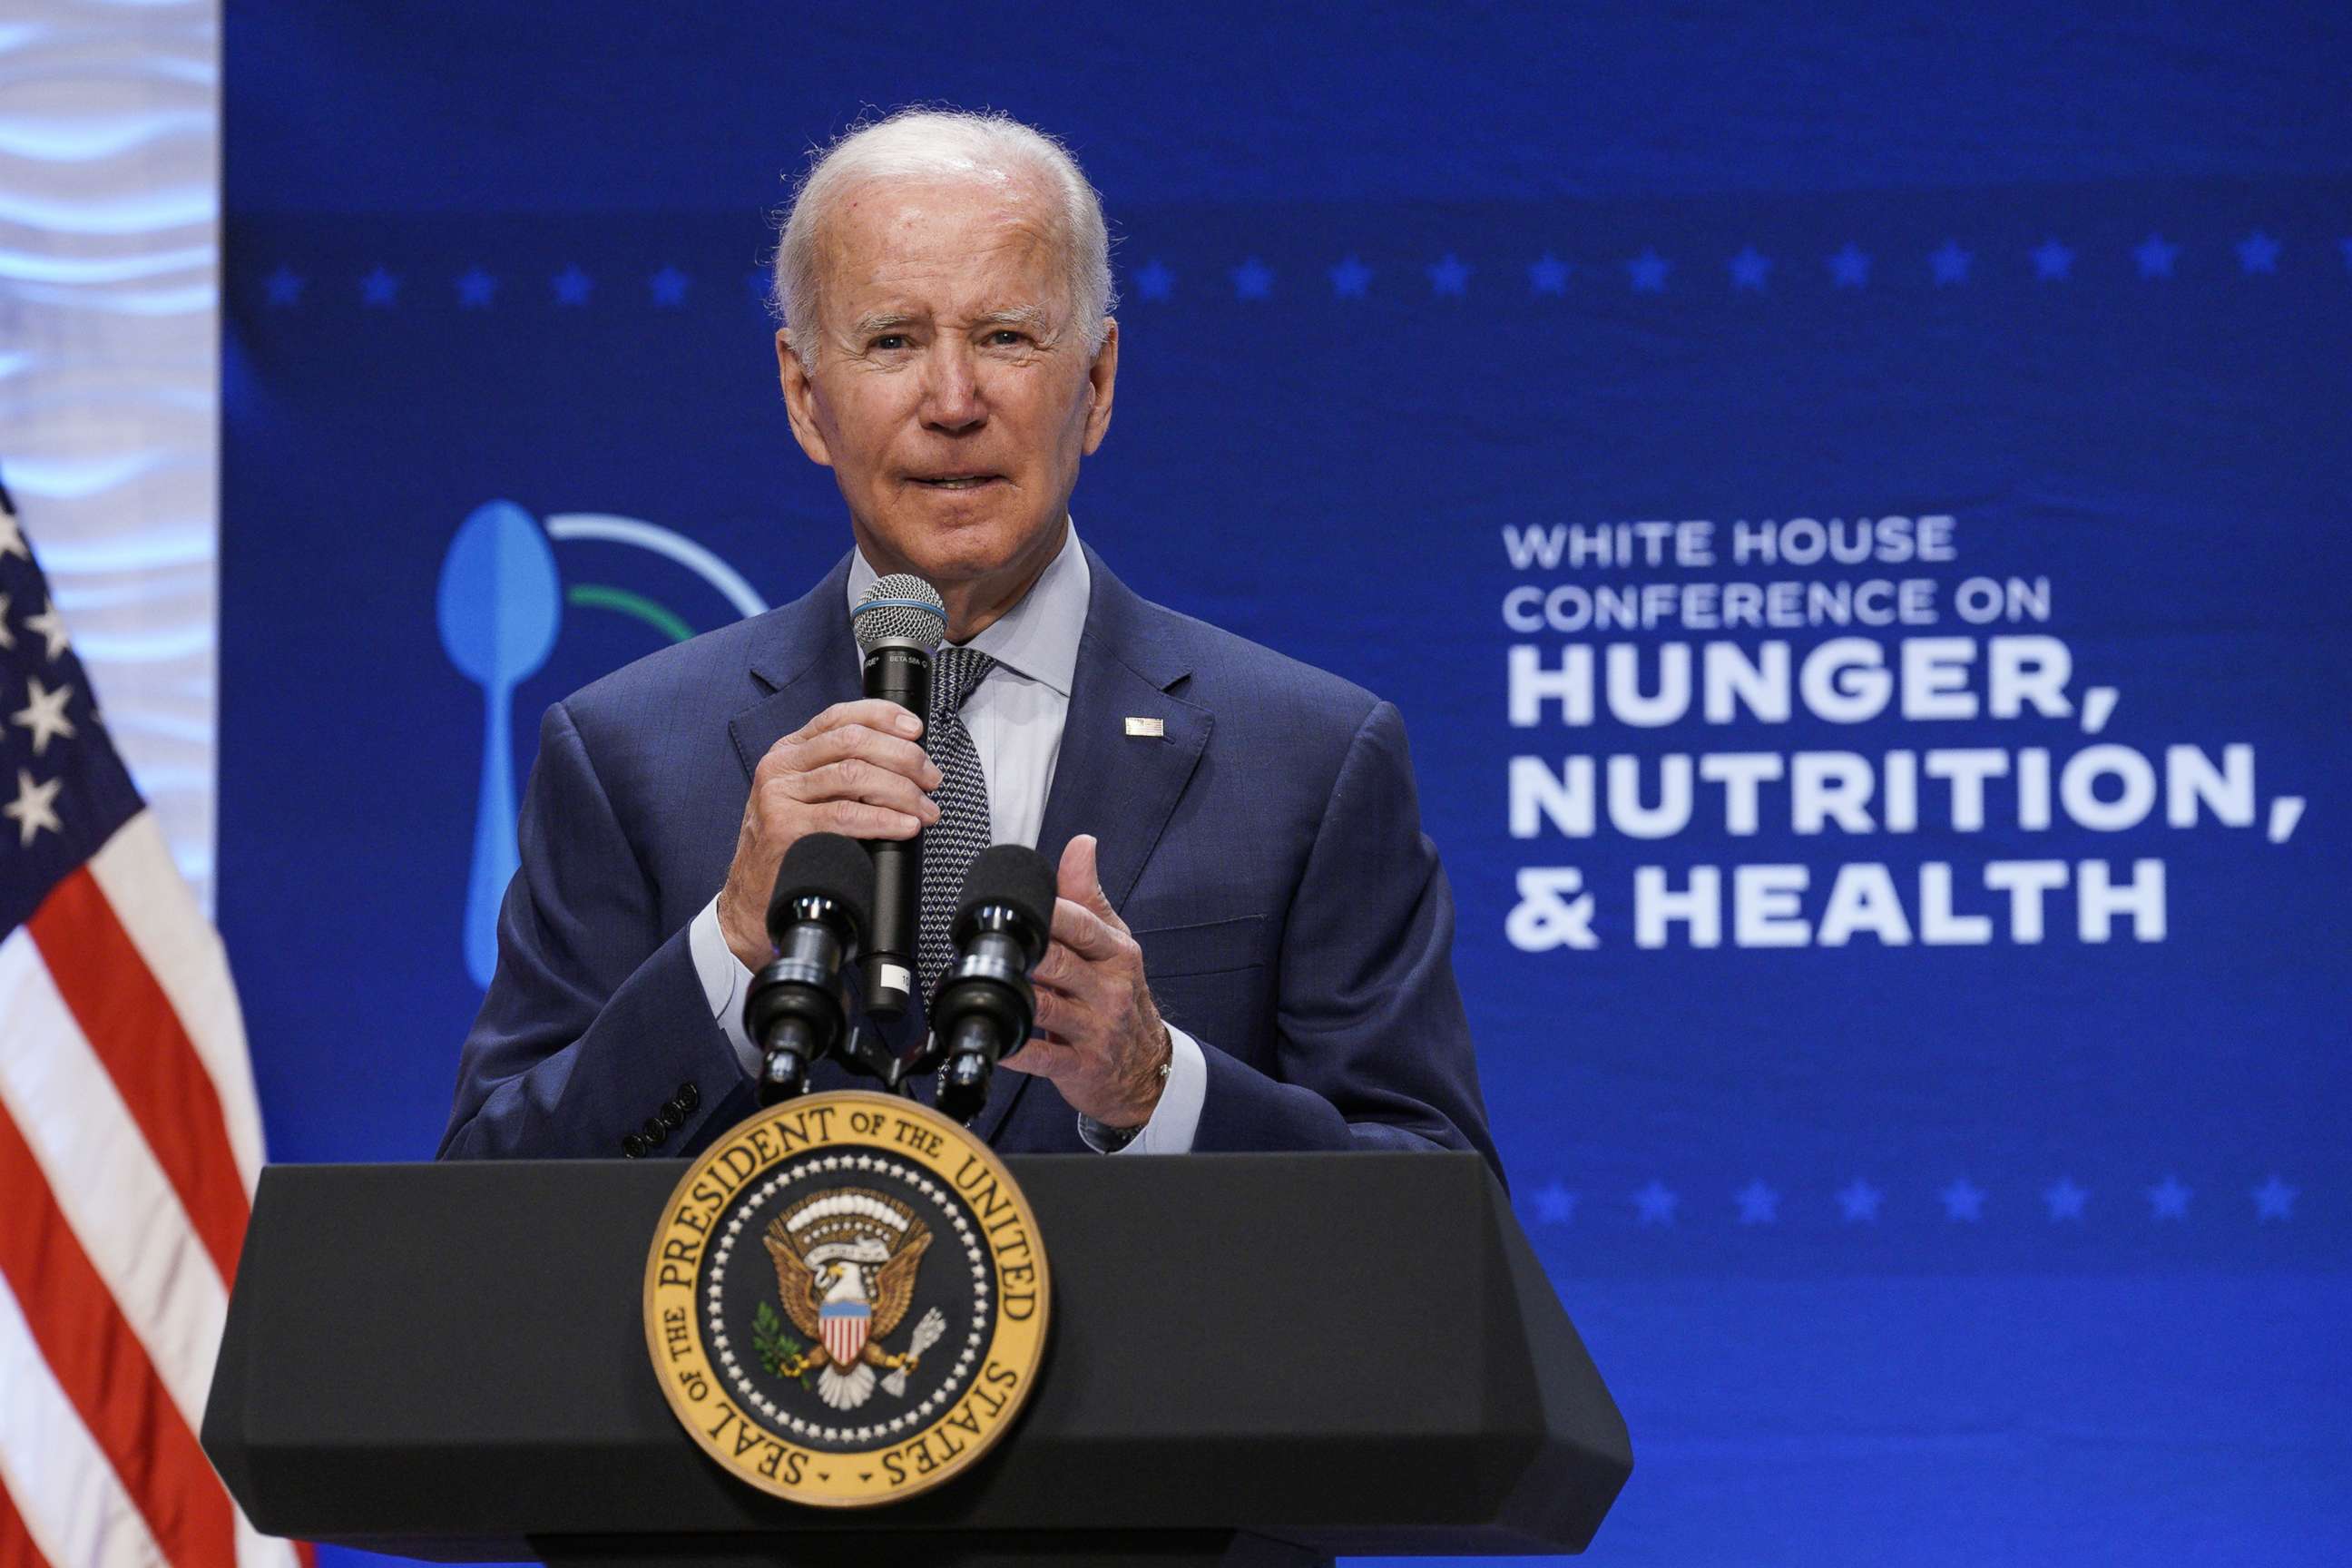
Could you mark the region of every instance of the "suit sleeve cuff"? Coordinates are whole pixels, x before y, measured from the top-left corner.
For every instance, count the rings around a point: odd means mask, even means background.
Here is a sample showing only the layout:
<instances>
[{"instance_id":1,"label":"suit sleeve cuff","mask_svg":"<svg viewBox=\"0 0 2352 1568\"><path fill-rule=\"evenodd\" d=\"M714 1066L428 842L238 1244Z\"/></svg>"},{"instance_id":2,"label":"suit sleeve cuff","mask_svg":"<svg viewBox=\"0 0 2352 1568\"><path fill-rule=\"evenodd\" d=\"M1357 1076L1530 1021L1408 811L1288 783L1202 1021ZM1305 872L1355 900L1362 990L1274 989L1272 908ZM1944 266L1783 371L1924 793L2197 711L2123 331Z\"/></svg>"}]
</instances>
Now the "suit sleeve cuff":
<instances>
[{"instance_id":1,"label":"suit sleeve cuff","mask_svg":"<svg viewBox=\"0 0 2352 1568\"><path fill-rule=\"evenodd\" d=\"M1201 1046L1186 1033L1171 1025L1167 1026L1171 1045L1170 1072L1152 1116L1133 1138L1117 1148L1106 1130L1081 1114L1078 1120L1081 1140L1098 1153L1184 1153L1192 1151L1206 1096L1207 1065Z\"/></svg>"},{"instance_id":2,"label":"suit sleeve cuff","mask_svg":"<svg viewBox=\"0 0 2352 1568\"><path fill-rule=\"evenodd\" d=\"M744 998L752 975L735 955L719 928L716 894L689 924L688 945L693 964L713 1017L740 1059L746 1074L756 1080L761 1069L760 1053L745 1030L742 1016Z\"/></svg>"}]
</instances>

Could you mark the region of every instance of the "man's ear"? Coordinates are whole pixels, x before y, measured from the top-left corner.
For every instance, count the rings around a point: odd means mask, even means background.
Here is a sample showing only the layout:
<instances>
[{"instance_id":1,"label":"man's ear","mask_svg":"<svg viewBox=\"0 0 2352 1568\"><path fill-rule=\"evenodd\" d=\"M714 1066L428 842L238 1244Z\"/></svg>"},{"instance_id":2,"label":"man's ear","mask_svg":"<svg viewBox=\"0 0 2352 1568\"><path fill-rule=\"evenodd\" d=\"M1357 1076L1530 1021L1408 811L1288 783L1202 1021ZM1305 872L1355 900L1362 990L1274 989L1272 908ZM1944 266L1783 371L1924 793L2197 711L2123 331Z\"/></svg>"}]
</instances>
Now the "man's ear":
<instances>
[{"instance_id":1,"label":"man's ear","mask_svg":"<svg viewBox=\"0 0 2352 1568\"><path fill-rule=\"evenodd\" d=\"M812 379L793 347L791 328L778 330L775 340L781 382L792 431L805 454L818 466L832 467L829 451L815 415L815 392Z\"/></svg>"},{"instance_id":2,"label":"man's ear","mask_svg":"<svg viewBox=\"0 0 2352 1568\"><path fill-rule=\"evenodd\" d=\"M1090 395L1083 452L1089 457L1097 449L1109 425L1115 387L1118 346L1118 328L1115 318L1105 318L1105 338L1088 370Z\"/></svg>"}]
</instances>

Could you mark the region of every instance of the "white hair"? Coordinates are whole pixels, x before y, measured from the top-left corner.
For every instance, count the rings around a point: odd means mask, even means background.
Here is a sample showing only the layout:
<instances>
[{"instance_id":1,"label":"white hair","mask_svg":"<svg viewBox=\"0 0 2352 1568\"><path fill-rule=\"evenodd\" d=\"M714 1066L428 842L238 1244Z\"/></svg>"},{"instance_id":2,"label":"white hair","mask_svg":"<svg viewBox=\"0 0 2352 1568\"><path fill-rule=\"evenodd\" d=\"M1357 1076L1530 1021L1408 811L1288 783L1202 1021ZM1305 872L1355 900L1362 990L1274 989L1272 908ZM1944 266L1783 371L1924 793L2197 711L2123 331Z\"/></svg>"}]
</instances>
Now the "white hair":
<instances>
[{"instance_id":1,"label":"white hair","mask_svg":"<svg viewBox=\"0 0 2352 1568\"><path fill-rule=\"evenodd\" d=\"M792 348L803 365L814 368L819 309L818 228L833 205L850 188L882 179L1007 181L1024 174L1042 180L1056 197L1067 289L1091 357L1105 342L1105 320L1118 305L1109 262L1109 240L1100 200L1074 157L1057 139L1000 112L976 112L946 108L908 108L851 130L813 154L812 165L794 188L783 217L772 267L771 307L793 333Z\"/></svg>"}]
</instances>

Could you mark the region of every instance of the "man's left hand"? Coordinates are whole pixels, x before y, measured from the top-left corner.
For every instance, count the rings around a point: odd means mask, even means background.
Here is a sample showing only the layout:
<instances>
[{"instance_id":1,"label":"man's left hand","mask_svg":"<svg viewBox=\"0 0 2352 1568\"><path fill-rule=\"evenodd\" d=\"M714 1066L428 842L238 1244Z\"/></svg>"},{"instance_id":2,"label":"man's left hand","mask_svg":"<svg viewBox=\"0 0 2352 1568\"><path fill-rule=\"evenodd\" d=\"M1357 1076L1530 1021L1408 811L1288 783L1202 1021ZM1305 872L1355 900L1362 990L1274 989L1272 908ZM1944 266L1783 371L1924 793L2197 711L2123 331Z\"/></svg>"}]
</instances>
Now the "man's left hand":
<instances>
[{"instance_id":1,"label":"man's left hand","mask_svg":"<svg viewBox=\"0 0 2352 1568\"><path fill-rule=\"evenodd\" d=\"M1047 952L1031 975L1036 992L1035 1034L1024 1047L1003 1060L1002 1067L1048 1078L1074 1109L1108 1128L1135 1128L1149 1121L1160 1100L1171 1045L1150 993L1140 947L1108 900L1098 880L1096 837L1082 835L1069 841L1058 867L1056 900Z\"/></svg>"}]
</instances>

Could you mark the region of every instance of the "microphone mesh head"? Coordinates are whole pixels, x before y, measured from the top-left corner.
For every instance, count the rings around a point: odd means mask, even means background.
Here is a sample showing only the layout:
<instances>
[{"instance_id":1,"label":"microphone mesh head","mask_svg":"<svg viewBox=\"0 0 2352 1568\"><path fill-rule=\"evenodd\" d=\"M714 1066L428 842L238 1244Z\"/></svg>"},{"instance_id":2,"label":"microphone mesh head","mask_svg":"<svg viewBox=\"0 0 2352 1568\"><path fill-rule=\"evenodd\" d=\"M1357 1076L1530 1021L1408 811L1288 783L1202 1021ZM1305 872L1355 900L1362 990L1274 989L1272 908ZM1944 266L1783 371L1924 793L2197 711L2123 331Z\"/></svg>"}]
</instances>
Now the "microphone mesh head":
<instances>
[{"instance_id":1,"label":"microphone mesh head","mask_svg":"<svg viewBox=\"0 0 2352 1568\"><path fill-rule=\"evenodd\" d=\"M1055 868L1035 848L1015 844L998 844L980 852L970 867L959 907L957 923L990 905L1010 906L1041 934L1049 930L1057 895Z\"/></svg>"},{"instance_id":2,"label":"microphone mesh head","mask_svg":"<svg viewBox=\"0 0 2352 1568\"><path fill-rule=\"evenodd\" d=\"M936 646L944 635L948 620L942 598L930 584L910 574L895 574L879 578L865 592L853 614L853 624L861 652L869 652L885 642L914 642L927 648Z\"/></svg>"},{"instance_id":3,"label":"microphone mesh head","mask_svg":"<svg viewBox=\"0 0 2352 1568\"><path fill-rule=\"evenodd\" d=\"M871 927L875 874L870 856L862 844L837 834L818 833L803 836L782 856L769 907L768 926L772 937L790 922L790 906L800 898L814 896L830 900L847 916L861 942Z\"/></svg>"}]
</instances>

